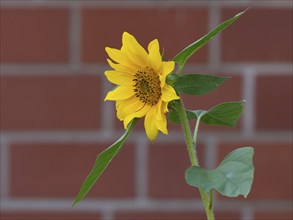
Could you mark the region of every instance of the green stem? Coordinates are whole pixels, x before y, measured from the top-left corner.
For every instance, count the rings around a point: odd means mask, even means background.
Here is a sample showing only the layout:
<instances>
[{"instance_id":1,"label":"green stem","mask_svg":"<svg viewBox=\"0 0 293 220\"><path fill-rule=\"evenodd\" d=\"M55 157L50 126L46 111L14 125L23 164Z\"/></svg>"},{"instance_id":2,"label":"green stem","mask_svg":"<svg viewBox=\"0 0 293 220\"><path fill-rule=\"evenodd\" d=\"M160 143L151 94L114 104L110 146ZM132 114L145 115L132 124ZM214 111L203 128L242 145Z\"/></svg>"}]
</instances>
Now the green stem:
<instances>
[{"instance_id":1,"label":"green stem","mask_svg":"<svg viewBox=\"0 0 293 220\"><path fill-rule=\"evenodd\" d=\"M180 98L180 101L178 102L177 109L180 119L180 120L182 124L185 137L185 141L186 139L188 153L190 160L192 166L198 166L198 162L196 152L195 150L193 141L190 128L187 117L183 102Z\"/></svg>"},{"instance_id":2,"label":"green stem","mask_svg":"<svg viewBox=\"0 0 293 220\"><path fill-rule=\"evenodd\" d=\"M201 116L197 116L199 117L197 118L194 132L193 137L193 141L195 149L195 152L196 150L197 144L196 146L197 140L197 136L199 127L200 121Z\"/></svg>"},{"instance_id":3,"label":"green stem","mask_svg":"<svg viewBox=\"0 0 293 220\"><path fill-rule=\"evenodd\" d=\"M180 98L180 102L178 102L177 106L177 110L179 115L185 136L186 141L187 145L187 148L190 160L192 166L199 166L197 155L195 148L195 145L197 140L197 136L200 118L198 118L196 125L194 134L192 139L192 137L191 132L186 113L183 102ZM203 190L199 188L199 190L205 209L206 214L208 220L214 220L213 208L211 204L212 202L212 197L208 198L207 194Z\"/></svg>"},{"instance_id":4,"label":"green stem","mask_svg":"<svg viewBox=\"0 0 293 220\"><path fill-rule=\"evenodd\" d=\"M209 209L211 209L212 211L213 207L213 190L212 190L208 193L210 193L209 205Z\"/></svg>"},{"instance_id":5,"label":"green stem","mask_svg":"<svg viewBox=\"0 0 293 220\"><path fill-rule=\"evenodd\" d=\"M208 220L213 220L215 219L214 216L212 205L211 207L210 204L212 201L210 201L207 195L203 190L199 188L200 193L202 200L203 201L206 214Z\"/></svg>"},{"instance_id":6,"label":"green stem","mask_svg":"<svg viewBox=\"0 0 293 220\"><path fill-rule=\"evenodd\" d=\"M182 71L183 67L184 66L179 65L179 67L177 71L177 74L180 75Z\"/></svg>"}]
</instances>

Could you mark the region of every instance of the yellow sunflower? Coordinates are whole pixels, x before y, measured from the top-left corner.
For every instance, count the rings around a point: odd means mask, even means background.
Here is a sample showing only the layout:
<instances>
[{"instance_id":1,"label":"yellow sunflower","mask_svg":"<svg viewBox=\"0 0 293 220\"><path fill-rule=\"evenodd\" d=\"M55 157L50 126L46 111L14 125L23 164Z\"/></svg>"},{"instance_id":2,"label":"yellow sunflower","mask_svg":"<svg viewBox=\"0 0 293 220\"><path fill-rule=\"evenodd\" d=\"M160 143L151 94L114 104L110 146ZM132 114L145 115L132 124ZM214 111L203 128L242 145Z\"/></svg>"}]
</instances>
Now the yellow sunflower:
<instances>
[{"instance_id":1,"label":"yellow sunflower","mask_svg":"<svg viewBox=\"0 0 293 220\"><path fill-rule=\"evenodd\" d=\"M122 38L122 45L121 50L107 47L105 49L109 56L113 61L107 59L108 63L114 70L105 71L105 74L108 80L113 83L118 85L115 89L109 92L105 98L105 100L109 100L116 101L117 116L124 124L125 130L133 118L141 118L145 116L144 125L147 135L150 140L154 140L158 134L158 130L165 134L168 134L167 126L167 122L165 114L168 110L167 106L169 101L180 98L176 94L175 90L171 86L166 84L166 77L173 71L175 63L173 61L163 62L160 52L159 43L157 39L150 42L148 46L148 54L146 51L131 34L124 32Z\"/></svg>"}]
</instances>

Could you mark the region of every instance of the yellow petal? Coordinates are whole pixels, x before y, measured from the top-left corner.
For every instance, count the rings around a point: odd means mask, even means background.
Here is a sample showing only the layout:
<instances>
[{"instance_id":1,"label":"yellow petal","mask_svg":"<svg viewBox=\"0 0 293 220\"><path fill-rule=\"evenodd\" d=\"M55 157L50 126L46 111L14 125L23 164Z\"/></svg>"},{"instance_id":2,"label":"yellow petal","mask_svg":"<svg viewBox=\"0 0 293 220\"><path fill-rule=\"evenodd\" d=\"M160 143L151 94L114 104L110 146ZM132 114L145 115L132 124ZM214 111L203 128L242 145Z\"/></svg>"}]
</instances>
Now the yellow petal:
<instances>
[{"instance_id":1,"label":"yellow petal","mask_svg":"<svg viewBox=\"0 0 293 220\"><path fill-rule=\"evenodd\" d=\"M126 129L129 123L135 118L140 118L144 117L151 108L151 106L149 105L144 105L141 109L137 111L132 114L128 115L124 120L124 125L125 129Z\"/></svg>"},{"instance_id":2,"label":"yellow petal","mask_svg":"<svg viewBox=\"0 0 293 220\"><path fill-rule=\"evenodd\" d=\"M119 86L113 90L109 92L105 98L105 100L110 100L114 101L119 100L124 100L129 98L133 96L134 94L133 87L131 86Z\"/></svg>"},{"instance_id":3,"label":"yellow petal","mask_svg":"<svg viewBox=\"0 0 293 220\"><path fill-rule=\"evenodd\" d=\"M148 46L149 55L150 63L155 72L159 74L160 73L162 72L162 60L159 47L159 43L157 39L156 39L152 41L151 41Z\"/></svg>"},{"instance_id":4,"label":"yellow petal","mask_svg":"<svg viewBox=\"0 0 293 220\"><path fill-rule=\"evenodd\" d=\"M154 119L156 123L156 127L165 134L167 134L168 133L167 128L167 124L166 117L164 113L165 107L166 105L163 101L162 103L162 99L160 99L158 103L154 106L154 111L155 119Z\"/></svg>"},{"instance_id":5,"label":"yellow petal","mask_svg":"<svg viewBox=\"0 0 293 220\"><path fill-rule=\"evenodd\" d=\"M165 86L166 82L166 76L159 74L160 84L161 89Z\"/></svg>"},{"instance_id":6,"label":"yellow petal","mask_svg":"<svg viewBox=\"0 0 293 220\"><path fill-rule=\"evenodd\" d=\"M108 80L113 83L119 85L134 85L133 77L132 75L125 72L115 71L116 70L112 70L108 71L105 71L105 74Z\"/></svg>"},{"instance_id":7,"label":"yellow petal","mask_svg":"<svg viewBox=\"0 0 293 220\"><path fill-rule=\"evenodd\" d=\"M158 129L159 130L164 134L168 134L167 126L167 122L165 114L164 114L162 118L160 119L162 120L156 120L156 125Z\"/></svg>"},{"instance_id":8,"label":"yellow petal","mask_svg":"<svg viewBox=\"0 0 293 220\"><path fill-rule=\"evenodd\" d=\"M163 61L163 67L162 74L159 75L160 79L160 85L162 89L165 85L167 75L171 73L174 69L175 63L176 62L170 61L167 62Z\"/></svg>"},{"instance_id":9,"label":"yellow petal","mask_svg":"<svg viewBox=\"0 0 293 220\"><path fill-rule=\"evenodd\" d=\"M174 69L175 65L175 62L173 61L163 61L163 75L166 76L171 73Z\"/></svg>"},{"instance_id":10,"label":"yellow petal","mask_svg":"<svg viewBox=\"0 0 293 220\"><path fill-rule=\"evenodd\" d=\"M162 99L164 102L168 102L175 99L179 99L181 97L177 96L177 95L173 87L169 85L166 84L163 89L162 94Z\"/></svg>"},{"instance_id":11,"label":"yellow petal","mask_svg":"<svg viewBox=\"0 0 293 220\"><path fill-rule=\"evenodd\" d=\"M123 45L122 50L126 52L128 56L132 61L133 62L138 64L143 67L144 66L148 65L149 59L148 60L148 55L144 48L138 43L134 36L126 32L124 32L122 38L122 43Z\"/></svg>"},{"instance_id":12,"label":"yellow petal","mask_svg":"<svg viewBox=\"0 0 293 220\"><path fill-rule=\"evenodd\" d=\"M118 63L130 68L135 69L139 68L139 66L131 61L128 57L126 53L123 51L113 48L106 47L105 49L111 59Z\"/></svg>"},{"instance_id":13,"label":"yellow petal","mask_svg":"<svg viewBox=\"0 0 293 220\"><path fill-rule=\"evenodd\" d=\"M153 106L154 110L154 114L156 118L154 119L156 120L158 119L159 121L162 117L162 109L161 111L162 103L162 99L160 98L157 104Z\"/></svg>"},{"instance_id":14,"label":"yellow petal","mask_svg":"<svg viewBox=\"0 0 293 220\"><path fill-rule=\"evenodd\" d=\"M118 71L124 72L128 73L133 74L137 71L137 69L130 67L125 66L121 64L117 64L113 62L109 59L107 59L108 64L114 69Z\"/></svg>"},{"instance_id":15,"label":"yellow petal","mask_svg":"<svg viewBox=\"0 0 293 220\"><path fill-rule=\"evenodd\" d=\"M162 113L164 113L168 112L168 103L163 101L162 104L161 109Z\"/></svg>"},{"instance_id":16,"label":"yellow petal","mask_svg":"<svg viewBox=\"0 0 293 220\"><path fill-rule=\"evenodd\" d=\"M156 121L154 113L155 108L154 107L150 109L146 115L144 122L144 124L147 136L150 140L155 140L158 134L158 130L156 125Z\"/></svg>"},{"instance_id":17,"label":"yellow petal","mask_svg":"<svg viewBox=\"0 0 293 220\"><path fill-rule=\"evenodd\" d=\"M121 121L125 120L123 119L125 118L121 116L123 115L120 114L119 108L120 110L119 106L126 101L126 100L121 100L123 101L119 100L117 101L116 102L116 106L117 114L117 118ZM128 100L132 98L132 97L128 99L126 99Z\"/></svg>"},{"instance_id":18,"label":"yellow petal","mask_svg":"<svg viewBox=\"0 0 293 220\"><path fill-rule=\"evenodd\" d=\"M117 114L118 118L124 119L125 118L129 115L134 113L139 110L144 106L144 103L139 100L136 96L132 96L132 97L122 102L117 109Z\"/></svg>"}]
</instances>

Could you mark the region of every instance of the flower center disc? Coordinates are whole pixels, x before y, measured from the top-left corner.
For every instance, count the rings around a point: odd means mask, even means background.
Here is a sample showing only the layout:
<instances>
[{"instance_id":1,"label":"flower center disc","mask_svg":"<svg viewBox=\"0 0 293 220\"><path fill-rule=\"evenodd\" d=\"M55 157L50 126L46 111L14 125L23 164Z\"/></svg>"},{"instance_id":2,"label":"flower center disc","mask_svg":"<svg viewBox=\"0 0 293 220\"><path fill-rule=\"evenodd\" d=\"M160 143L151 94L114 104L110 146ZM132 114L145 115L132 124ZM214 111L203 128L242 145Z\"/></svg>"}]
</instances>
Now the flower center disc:
<instances>
[{"instance_id":1,"label":"flower center disc","mask_svg":"<svg viewBox=\"0 0 293 220\"><path fill-rule=\"evenodd\" d=\"M134 76L134 77L133 81L135 82L134 89L135 94L137 98L143 102L150 105L155 105L159 100L161 96L161 91L159 75L155 73L153 69L146 67L145 69L137 71Z\"/></svg>"}]
</instances>

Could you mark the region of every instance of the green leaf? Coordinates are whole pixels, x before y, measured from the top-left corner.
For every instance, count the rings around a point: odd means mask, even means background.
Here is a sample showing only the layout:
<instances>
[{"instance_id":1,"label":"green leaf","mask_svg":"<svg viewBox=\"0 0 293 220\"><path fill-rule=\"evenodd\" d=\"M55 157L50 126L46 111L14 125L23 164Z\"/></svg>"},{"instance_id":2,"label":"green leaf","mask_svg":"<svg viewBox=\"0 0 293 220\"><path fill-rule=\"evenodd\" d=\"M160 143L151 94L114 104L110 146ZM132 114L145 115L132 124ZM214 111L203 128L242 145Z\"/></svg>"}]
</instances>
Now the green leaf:
<instances>
[{"instance_id":1,"label":"green leaf","mask_svg":"<svg viewBox=\"0 0 293 220\"><path fill-rule=\"evenodd\" d=\"M234 22L242 15L246 12L247 8L246 10L223 22L210 32L206 35L196 41L188 46L179 53L173 58L173 61L177 62L179 65L179 69L182 69L185 63L189 58L192 54L193 54L208 42L220 32L222 31Z\"/></svg>"},{"instance_id":2,"label":"green leaf","mask_svg":"<svg viewBox=\"0 0 293 220\"><path fill-rule=\"evenodd\" d=\"M201 122L202 122L208 125L230 126L232 127L235 126L240 117L243 110L243 101L239 102L230 102L222 103L212 108L207 111L201 110L186 110L186 112L188 120L197 119L195 118L200 118ZM169 113L169 120L172 122L176 123L180 123L180 119L178 113L175 111L173 111Z\"/></svg>"},{"instance_id":3,"label":"green leaf","mask_svg":"<svg viewBox=\"0 0 293 220\"><path fill-rule=\"evenodd\" d=\"M187 183L192 186L202 188L205 192L209 192L212 189L216 189L220 193L225 196L234 197L242 195L246 198L250 191L253 182L254 172L253 159L254 149L251 147L243 147L233 151L225 157L223 161L219 165L216 169L212 170L207 170L203 168L196 166L192 166L187 169L185 173L185 178Z\"/></svg>"},{"instance_id":4,"label":"green leaf","mask_svg":"<svg viewBox=\"0 0 293 220\"><path fill-rule=\"evenodd\" d=\"M186 75L177 75L176 79L174 80L173 85L174 89L180 94L183 93L191 95L202 95L210 92L218 87L225 81L229 78L227 77L220 77L211 75L203 74L190 74Z\"/></svg>"},{"instance_id":5,"label":"green leaf","mask_svg":"<svg viewBox=\"0 0 293 220\"><path fill-rule=\"evenodd\" d=\"M124 142L130 133L137 123L138 119L134 118L123 135L113 144L97 156L94 166L87 177L83 183L77 196L71 207L75 206L78 202L82 200L93 186L114 157L115 157L120 150Z\"/></svg>"},{"instance_id":6,"label":"green leaf","mask_svg":"<svg viewBox=\"0 0 293 220\"><path fill-rule=\"evenodd\" d=\"M241 102L228 102L220 104L210 109L202 116L200 120L204 123L210 125L217 125L228 126L232 127L235 126L240 117L243 110L243 101Z\"/></svg>"}]
</instances>

